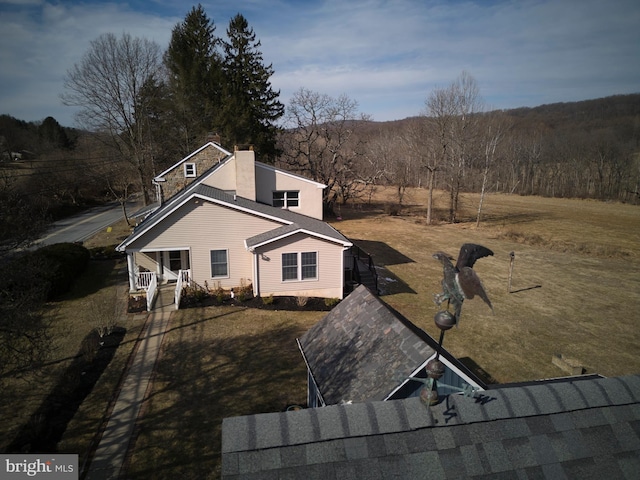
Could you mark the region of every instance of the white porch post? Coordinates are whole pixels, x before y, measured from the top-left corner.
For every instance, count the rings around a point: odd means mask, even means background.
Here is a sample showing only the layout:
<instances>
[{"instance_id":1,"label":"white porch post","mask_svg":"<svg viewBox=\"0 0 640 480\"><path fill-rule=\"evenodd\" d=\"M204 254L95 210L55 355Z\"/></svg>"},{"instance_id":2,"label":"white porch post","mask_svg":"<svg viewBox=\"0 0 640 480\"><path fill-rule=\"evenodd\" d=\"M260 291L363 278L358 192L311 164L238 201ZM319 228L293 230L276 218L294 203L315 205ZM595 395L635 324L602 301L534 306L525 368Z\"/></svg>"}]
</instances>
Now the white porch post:
<instances>
[{"instance_id":1,"label":"white porch post","mask_svg":"<svg viewBox=\"0 0 640 480\"><path fill-rule=\"evenodd\" d=\"M136 291L136 276L134 260L134 256L133 252L127 252L127 259L128 275L129 281L130 291Z\"/></svg>"},{"instance_id":2,"label":"white porch post","mask_svg":"<svg viewBox=\"0 0 640 480\"><path fill-rule=\"evenodd\" d=\"M253 250L253 283L253 293L254 297L258 297L260 295L259 274L259 254Z\"/></svg>"}]
</instances>

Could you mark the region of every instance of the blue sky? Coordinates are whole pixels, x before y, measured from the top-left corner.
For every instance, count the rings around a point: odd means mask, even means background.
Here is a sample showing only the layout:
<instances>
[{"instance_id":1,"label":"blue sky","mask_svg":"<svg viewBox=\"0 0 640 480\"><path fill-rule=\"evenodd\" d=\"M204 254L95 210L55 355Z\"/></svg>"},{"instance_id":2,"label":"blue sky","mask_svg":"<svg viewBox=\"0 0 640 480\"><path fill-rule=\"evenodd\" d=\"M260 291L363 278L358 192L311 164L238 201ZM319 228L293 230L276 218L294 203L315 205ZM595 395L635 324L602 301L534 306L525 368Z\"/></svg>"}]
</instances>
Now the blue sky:
<instances>
[{"instance_id":1,"label":"blue sky","mask_svg":"<svg viewBox=\"0 0 640 480\"><path fill-rule=\"evenodd\" d=\"M489 0L331 0L315 1L293 0L202 0L207 15L215 21L217 35L224 36L230 17L242 12L258 37L265 62L274 64L272 83L284 104L299 87L334 96L345 94L358 102L360 110L379 121L399 119L419 114L431 90L447 86L465 70L475 77L488 108L510 108L597 98L617 94L640 93L640 2L636 0ZM168 0L95 1L39 0L0 0L0 113L35 122L51 115L65 126L74 126L74 110L60 102L65 72L84 55L91 41L104 32L125 33L155 41L165 50L173 27L183 19L194 3Z\"/></svg>"}]
</instances>

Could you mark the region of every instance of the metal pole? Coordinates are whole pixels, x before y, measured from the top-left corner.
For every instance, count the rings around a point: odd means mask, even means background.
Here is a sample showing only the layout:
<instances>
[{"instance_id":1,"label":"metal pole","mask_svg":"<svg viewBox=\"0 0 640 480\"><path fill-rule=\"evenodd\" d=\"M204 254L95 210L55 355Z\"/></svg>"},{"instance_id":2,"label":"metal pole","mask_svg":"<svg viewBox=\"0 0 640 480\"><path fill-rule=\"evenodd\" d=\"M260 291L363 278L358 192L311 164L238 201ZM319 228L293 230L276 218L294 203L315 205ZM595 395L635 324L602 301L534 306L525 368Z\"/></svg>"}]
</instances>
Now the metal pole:
<instances>
[{"instance_id":1,"label":"metal pole","mask_svg":"<svg viewBox=\"0 0 640 480\"><path fill-rule=\"evenodd\" d=\"M510 257L510 267L508 281L508 293L511 293L512 277L513 270L514 266L515 256L515 252L513 251L509 253Z\"/></svg>"}]
</instances>

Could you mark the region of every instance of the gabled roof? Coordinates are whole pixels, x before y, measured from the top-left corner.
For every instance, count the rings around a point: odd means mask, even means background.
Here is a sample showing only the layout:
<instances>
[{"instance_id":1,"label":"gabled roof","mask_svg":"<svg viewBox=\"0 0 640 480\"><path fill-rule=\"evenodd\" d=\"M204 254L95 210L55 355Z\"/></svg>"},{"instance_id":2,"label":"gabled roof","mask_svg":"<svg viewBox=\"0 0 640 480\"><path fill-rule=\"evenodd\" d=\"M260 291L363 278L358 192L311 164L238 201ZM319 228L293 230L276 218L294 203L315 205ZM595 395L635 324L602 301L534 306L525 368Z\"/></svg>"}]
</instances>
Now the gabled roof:
<instances>
[{"instance_id":1,"label":"gabled roof","mask_svg":"<svg viewBox=\"0 0 640 480\"><path fill-rule=\"evenodd\" d=\"M352 480L363 478L444 479L486 478L635 479L640 471L640 374L625 377L594 379L574 379L559 383L546 383L486 391L477 399L453 395L434 407L425 407L418 398L331 406L296 411L225 418L222 425L222 478L241 480L253 478L314 478Z\"/></svg>"},{"instance_id":2,"label":"gabled roof","mask_svg":"<svg viewBox=\"0 0 640 480\"><path fill-rule=\"evenodd\" d=\"M323 189L327 187L327 185L321 183L300 175L281 169L269 164L266 164L262 162L256 161L254 166L273 172L277 172L283 175L307 182L314 185L318 188Z\"/></svg>"},{"instance_id":3,"label":"gabled roof","mask_svg":"<svg viewBox=\"0 0 640 480\"><path fill-rule=\"evenodd\" d=\"M226 193L219 189L195 182L183 191L174 196L165 204L146 218L142 223L137 226L132 234L116 248L121 252L129 245L147 232L188 201L195 197L245 213L273 220L288 228L289 234L301 232L346 246L352 245L348 239L328 224L320 220L283 209L263 204L234 195ZM261 239L266 240L268 236L274 239L280 235L274 235L268 232ZM257 243L247 243L247 248L268 242L261 241ZM280 227L273 230L279 231Z\"/></svg>"},{"instance_id":4,"label":"gabled roof","mask_svg":"<svg viewBox=\"0 0 640 480\"><path fill-rule=\"evenodd\" d=\"M209 147L212 147L218 150L226 156L228 157L232 155L232 153L227 151L219 145L214 142L209 142L204 145L196 150L173 165L155 177L154 178L155 181L162 180L164 176L176 168L187 162L194 156L201 152L203 150Z\"/></svg>"},{"instance_id":5,"label":"gabled roof","mask_svg":"<svg viewBox=\"0 0 640 480\"><path fill-rule=\"evenodd\" d=\"M300 347L325 403L329 405L346 401L361 402L387 399L390 394L395 391L431 357L436 354L437 342L370 292L364 285L360 285L299 339ZM458 366L470 376L475 377L447 353L447 359Z\"/></svg>"}]
</instances>

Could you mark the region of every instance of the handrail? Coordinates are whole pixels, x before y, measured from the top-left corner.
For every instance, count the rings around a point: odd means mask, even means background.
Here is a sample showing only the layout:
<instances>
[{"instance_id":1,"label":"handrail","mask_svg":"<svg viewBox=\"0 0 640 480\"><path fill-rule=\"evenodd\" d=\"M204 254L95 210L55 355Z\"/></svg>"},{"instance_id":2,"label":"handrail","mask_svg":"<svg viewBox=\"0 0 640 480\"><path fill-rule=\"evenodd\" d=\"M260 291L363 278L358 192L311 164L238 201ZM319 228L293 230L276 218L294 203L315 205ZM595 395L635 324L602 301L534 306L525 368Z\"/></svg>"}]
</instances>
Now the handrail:
<instances>
[{"instance_id":1,"label":"handrail","mask_svg":"<svg viewBox=\"0 0 640 480\"><path fill-rule=\"evenodd\" d=\"M147 311L151 311L155 298L157 294L157 277L154 273L148 286L146 290L147 296L146 295L147 301Z\"/></svg>"},{"instance_id":2,"label":"handrail","mask_svg":"<svg viewBox=\"0 0 640 480\"><path fill-rule=\"evenodd\" d=\"M179 309L181 297L183 278L183 271L179 269L178 276L178 277L174 294L174 298L175 308L176 310Z\"/></svg>"},{"instance_id":3,"label":"handrail","mask_svg":"<svg viewBox=\"0 0 640 480\"><path fill-rule=\"evenodd\" d=\"M174 294L174 301L176 310L179 309L182 293L183 283L190 285L190 269L184 270L180 269L178 273L178 277Z\"/></svg>"},{"instance_id":4,"label":"handrail","mask_svg":"<svg viewBox=\"0 0 640 480\"><path fill-rule=\"evenodd\" d=\"M371 274L374 281L376 294L378 291L378 276L372 256L357 245L354 245L351 247L354 260L354 269L358 283L362 283L361 275L358 266L358 261L366 260L364 263Z\"/></svg>"}]
</instances>

